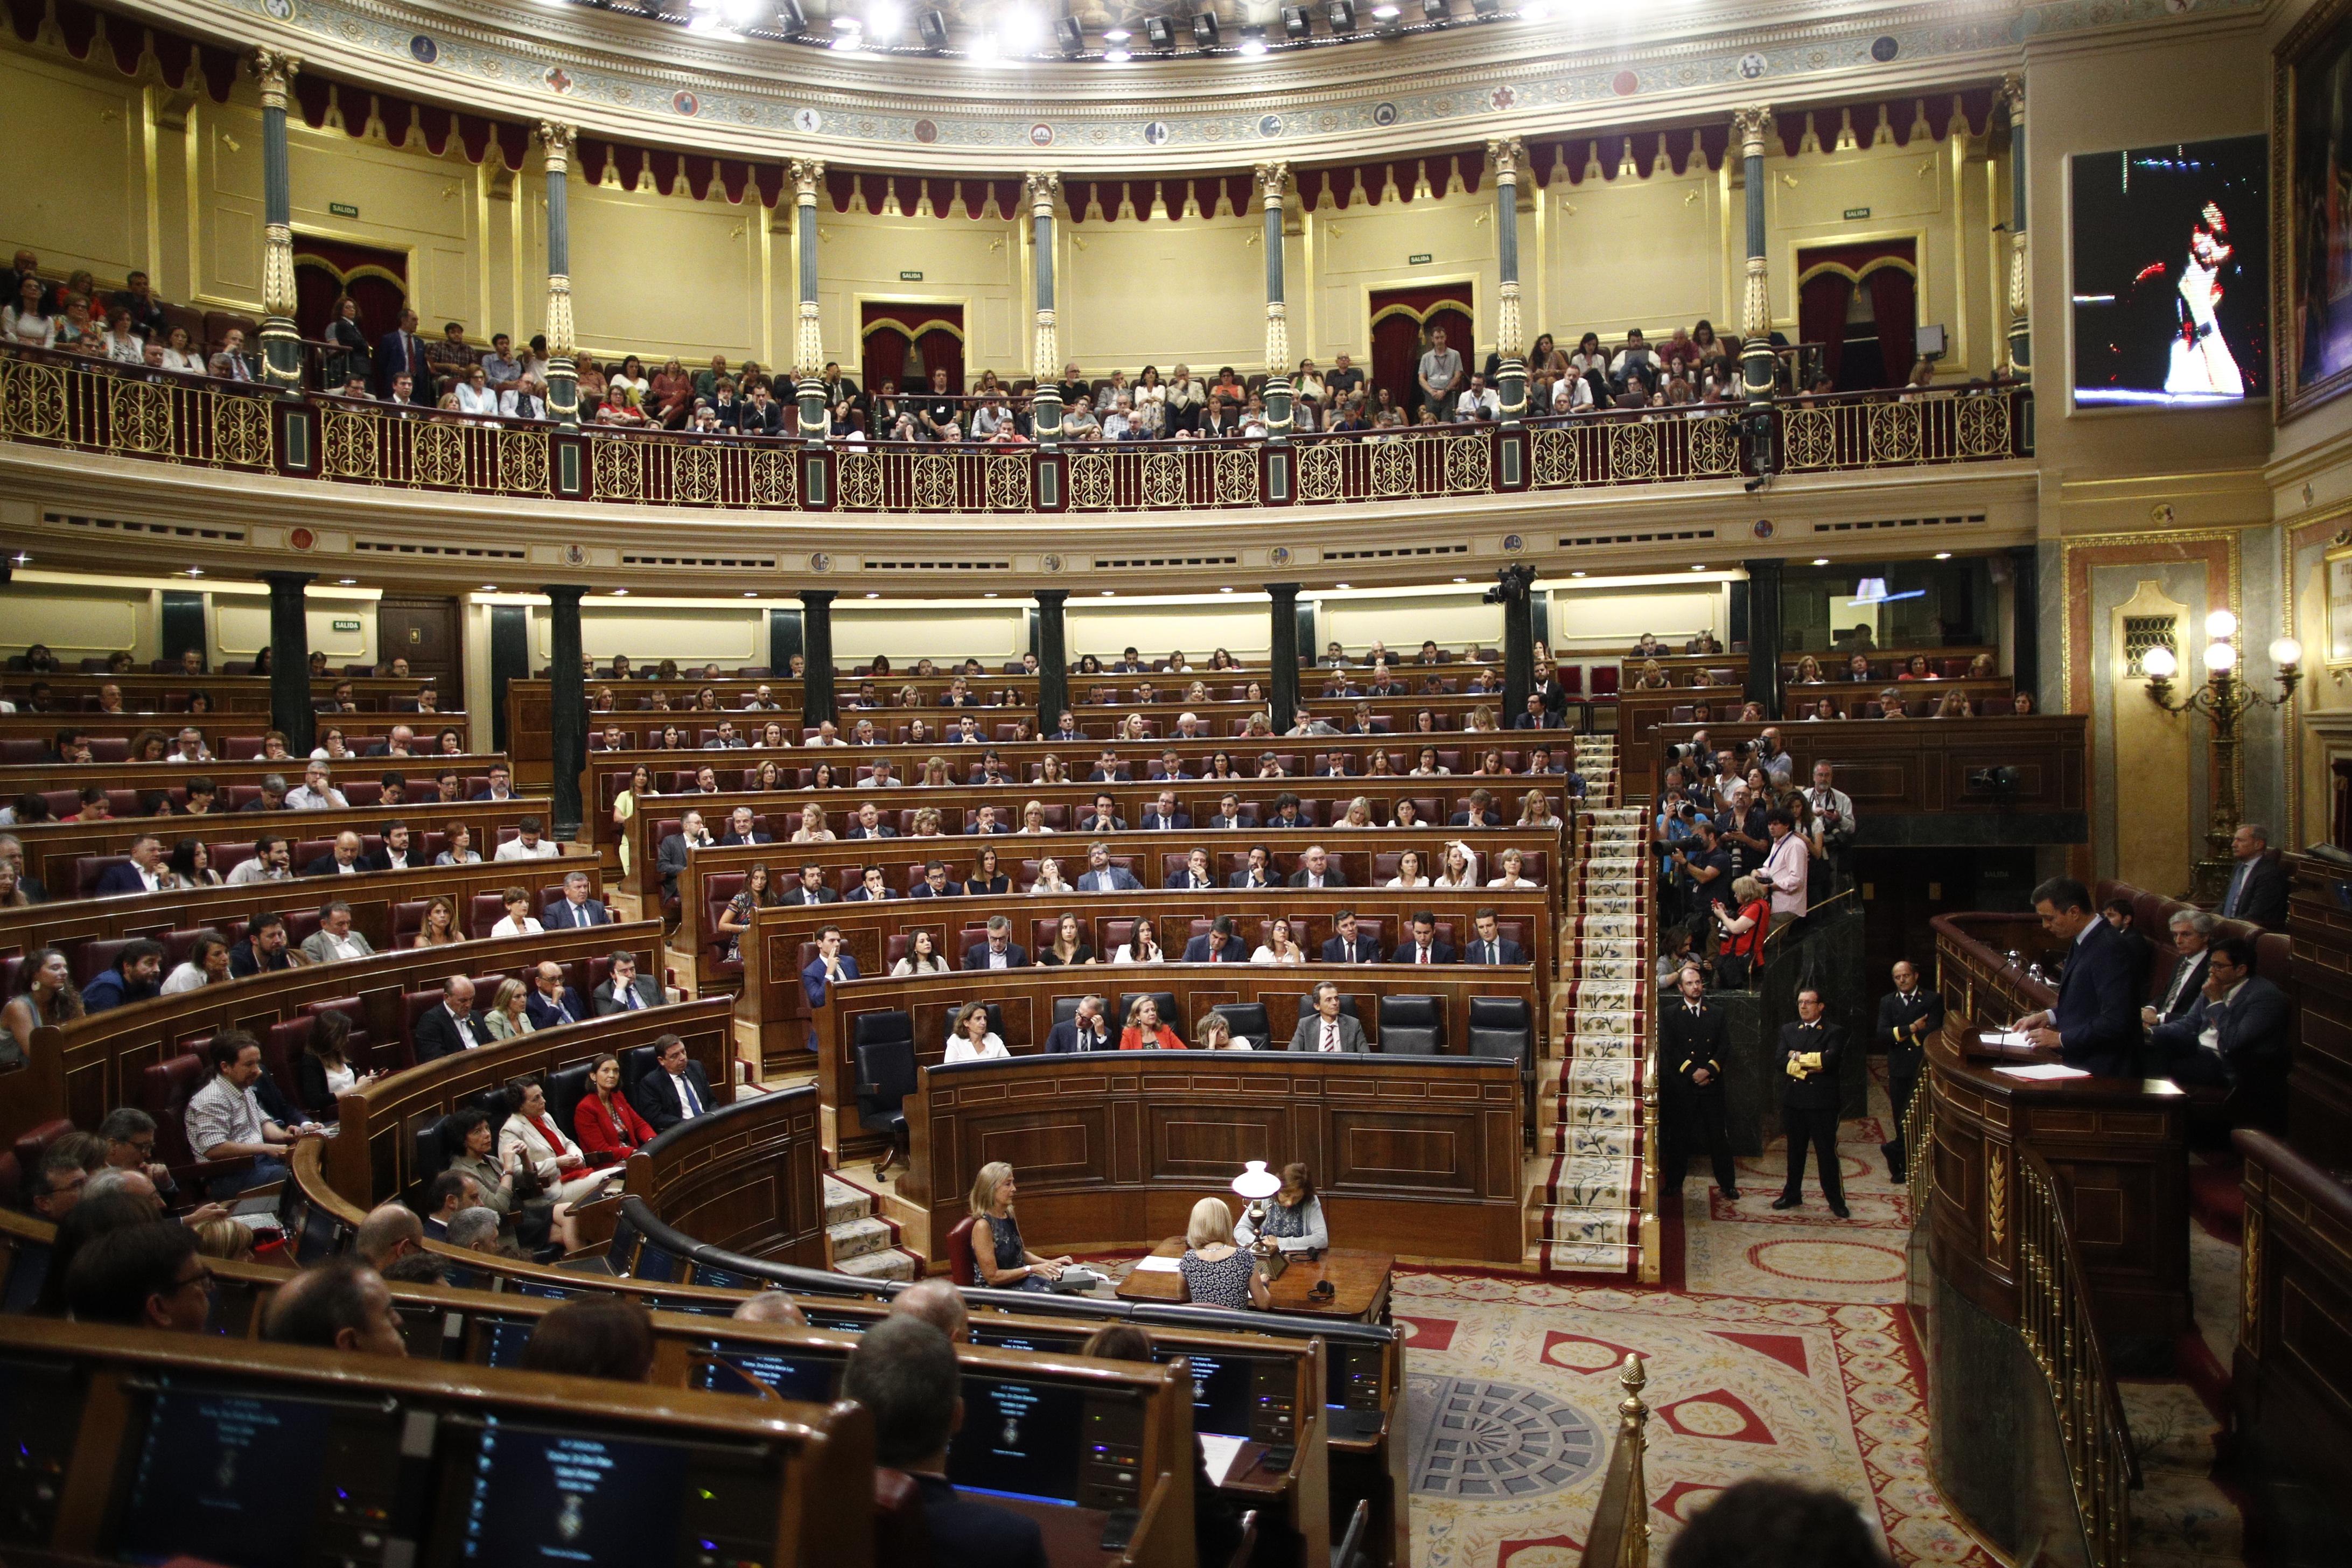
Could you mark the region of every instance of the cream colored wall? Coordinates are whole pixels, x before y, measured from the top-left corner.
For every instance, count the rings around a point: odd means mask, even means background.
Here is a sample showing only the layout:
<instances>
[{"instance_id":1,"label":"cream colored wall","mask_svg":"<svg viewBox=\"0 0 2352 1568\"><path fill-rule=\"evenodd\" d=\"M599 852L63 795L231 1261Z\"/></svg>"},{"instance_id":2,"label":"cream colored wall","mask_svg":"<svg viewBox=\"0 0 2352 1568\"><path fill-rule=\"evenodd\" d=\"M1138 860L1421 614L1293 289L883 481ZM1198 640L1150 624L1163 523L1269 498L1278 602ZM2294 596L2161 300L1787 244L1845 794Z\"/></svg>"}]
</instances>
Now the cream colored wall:
<instances>
[{"instance_id":1,"label":"cream colored wall","mask_svg":"<svg viewBox=\"0 0 2352 1568\"><path fill-rule=\"evenodd\" d=\"M1201 374L1229 363L1245 373L1264 368L1265 258L1262 217L1189 221L1112 222L1057 226L1057 328L1064 358L1076 358L1089 374L1123 367L1134 374L1149 362L1166 374L1181 361Z\"/></svg>"},{"instance_id":2,"label":"cream colored wall","mask_svg":"<svg viewBox=\"0 0 2352 1568\"><path fill-rule=\"evenodd\" d=\"M1322 363L1344 350L1363 364L1370 350L1370 299L1373 289L1467 282L1473 291L1474 346L1455 345L1469 359L1479 359L1493 345L1499 279L1494 223L1496 205L1491 185L1482 185L1481 193L1339 210L1327 205L1311 216L1316 271L1310 285L1316 314L1312 350ZM1522 225L1522 257L1534 256L1532 228ZM1524 316L1528 337L1543 329ZM1305 286L1286 290L1294 300L1309 291ZM1307 339L1294 334L1296 352L1304 353ZM1428 264L1412 264L1415 253L1433 257Z\"/></svg>"},{"instance_id":3,"label":"cream colored wall","mask_svg":"<svg viewBox=\"0 0 2352 1568\"><path fill-rule=\"evenodd\" d=\"M691 365L705 364L715 353L738 362L751 356L763 336L761 255L766 213L754 200L735 206L715 184L707 200L657 193L648 186L633 190L574 181L569 190L571 272L576 324L582 346L601 355L629 348L647 357L649 372L672 354ZM545 261L542 238L533 271L543 287ZM534 187L525 210L536 213L541 196Z\"/></svg>"},{"instance_id":4,"label":"cream colored wall","mask_svg":"<svg viewBox=\"0 0 2352 1568\"><path fill-rule=\"evenodd\" d=\"M1246 663L1264 663L1271 640L1269 607L1263 598L1243 599L1229 606L1199 604L1147 605L1070 602L1066 610L1066 648L1072 661L1090 653L1108 663L1130 644L1150 658L1165 657L1171 649L1181 648L1197 671L1205 671L1210 655L1221 646Z\"/></svg>"},{"instance_id":5,"label":"cream colored wall","mask_svg":"<svg viewBox=\"0 0 2352 1568\"><path fill-rule=\"evenodd\" d=\"M151 183L144 157L145 97L139 86L110 70L100 74L12 49L0 55L0 142L18 149L29 161L0 186L0 231L11 236L10 247L29 247L59 276L83 267L106 279L119 279L133 268L151 268L154 253L147 216Z\"/></svg>"},{"instance_id":6,"label":"cream colored wall","mask_svg":"<svg viewBox=\"0 0 2352 1568\"><path fill-rule=\"evenodd\" d=\"M887 655L902 671L919 658L930 658L943 668L950 659L978 658L986 669L997 669L1027 650L1024 601L1008 599L1003 608L947 605L928 608L905 605L870 611L836 604L832 623L835 664L845 667L867 661L877 655Z\"/></svg>"},{"instance_id":7,"label":"cream colored wall","mask_svg":"<svg viewBox=\"0 0 2352 1568\"><path fill-rule=\"evenodd\" d=\"M37 571L18 573L5 591L5 619L0 623L0 653L18 654L34 642L45 643L68 668L80 659L128 650L140 668L162 655L163 594L195 590L188 579L158 580L131 577L72 577ZM376 658L375 589L312 588L305 597L310 647L337 665ZM239 584L205 588L207 658L213 668L226 661L250 660L271 639L268 590ZM358 620L357 631L337 631L336 620Z\"/></svg>"},{"instance_id":8,"label":"cream colored wall","mask_svg":"<svg viewBox=\"0 0 2352 1568\"><path fill-rule=\"evenodd\" d=\"M305 609L310 649L327 654L330 668L377 659L376 594L355 592L348 597L315 589L305 594ZM267 589L251 592L216 592L209 595L208 617L213 661L249 661L271 641L270 601ZM357 623L357 629L336 630L337 621ZM142 652L142 659L158 655Z\"/></svg>"},{"instance_id":9,"label":"cream colored wall","mask_svg":"<svg viewBox=\"0 0 2352 1568\"><path fill-rule=\"evenodd\" d=\"M905 301L914 306L951 303L963 307L966 374L994 368L1006 382L1028 372L1028 313L1024 294L1022 237L1013 222L963 217L961 209L947 218L835 214L827 201L819 203L820 317L828 356L842 362L853 379L863 380L859 333L862 301ZM779 235L776 249L778 353L788 353L796 299L796 266ZM921 280L901 280L904 270L920 271Z\"/></svg>"},{"instance_id":10,"label":"cream colored wall","mask_svg":"<svg viewBox=\"0 0 2352 1568\"><path fill-rule=\"evenodd\" d=\"M331 123L313 132L297 118L289 132L289 171L296 233L407 253L411 294L427 335L436 335L441 322L456 319L486 341L489 331L509 329L505 321L490 325L491 311L480 269L479 173L455 153L442 159L352 138ZM213 131L207 141L217 150L224 133L241 142L240 165L257 191L260 175L259 114L241 102L220 108L206 101L194 119ZM359 207L357 219L332 215L331 203ZM259 308L257 278L249 308Z\"/></svg>"},{"instance_id":11,"label":"cream colored wall","mask_svg":"<svg viewBox=\"0 0 2352 1568\"><path fill-rule=\"evenodd\" d=\"M1390 598L1324 598L1318 602L1317 657L1329 641L1338 640L1350 653L1362 653L1377 639L1401 658L1411 658L1423 639L1434 639L1444 647L1461 649L1475 642L1498 649L1503 637L1502 607L1480 603L1483 586L1465 589L1461 594Z\"/></svg>"},{"instance_id":12,"label":"cream colored wall","mask_svg":"<svg viewBox=\"0 0 2352 1568\"><path fill-rule=\"evenodd\" d=\"M1708 582L1680 585L1631 585L1583 588L1556 584L1546 584L1551 594L1549 643L1556 655L1607 658L1633 648L1645 631L1675 647L1704 628L1726 638L1728 630L1727 597L1722 584Z\"/></svg>"},{"instance_id":13,"label":"cream colored wall","mask_svg":"<svg viewBox=\"0 0 2352 1568\"><path fill-rule=\"evenodd\" d=\"M1727 319L1724 179L1720 174L1694 160L1686 175L1665 172L1571 183L1562 174L1544 190L1541 316L1528 318L1528 339L1549 331L1561 346L1571 349L1586 330L1613 342L1637 326L1654 342L1676 326L1709 318L1722 330L1737 330ZM1539 254L1523 237L1523 257Z\"/></svg>"}]
</instances>

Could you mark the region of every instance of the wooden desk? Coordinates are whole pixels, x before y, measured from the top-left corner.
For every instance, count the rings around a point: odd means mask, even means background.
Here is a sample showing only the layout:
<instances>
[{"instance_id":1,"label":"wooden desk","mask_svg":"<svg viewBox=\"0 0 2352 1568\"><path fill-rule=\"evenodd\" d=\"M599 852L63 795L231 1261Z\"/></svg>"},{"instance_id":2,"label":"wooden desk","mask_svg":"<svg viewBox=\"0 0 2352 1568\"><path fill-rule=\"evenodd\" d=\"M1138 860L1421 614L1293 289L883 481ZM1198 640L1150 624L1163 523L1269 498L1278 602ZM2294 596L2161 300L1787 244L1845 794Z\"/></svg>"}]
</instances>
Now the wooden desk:
<instances>
[{"instance_id":1,"label":"wooden desk","mask_svg":"<svg viewBox=\"0 0 2352 1568\"><path fill-rule=\"evenodd\" d=\"M1395 1259L1391 1255L1335 1247L1312 1262L1297 1256L1269 1287L1274 1311L1382 1323L1388 1322L1390 1289ZM1118 1287L1117 1295L1123 1300L1183 1303L1190 1300L1181 1274L1138 1269ZM1183 1237L1163 1239L1150 1255L1154 1258L1177 1258L1187 1249ZM1315 1285L1328 1279L1335 1292L1328 1300L1318 1301L1310 1294Z\"/></svg>"}]
</instances>

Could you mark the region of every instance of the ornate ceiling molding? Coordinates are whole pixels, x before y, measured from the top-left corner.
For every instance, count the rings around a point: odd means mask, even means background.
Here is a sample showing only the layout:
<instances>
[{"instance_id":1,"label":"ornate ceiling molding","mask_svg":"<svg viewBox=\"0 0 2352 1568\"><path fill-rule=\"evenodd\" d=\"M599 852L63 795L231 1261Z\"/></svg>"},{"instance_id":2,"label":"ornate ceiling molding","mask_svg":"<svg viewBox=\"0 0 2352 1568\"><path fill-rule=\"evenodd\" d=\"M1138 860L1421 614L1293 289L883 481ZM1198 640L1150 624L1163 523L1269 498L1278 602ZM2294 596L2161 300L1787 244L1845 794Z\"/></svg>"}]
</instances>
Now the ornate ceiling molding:
<instances>
[{"instance_id":1,"label":"ornate ceiling molding","mask_svg":"<svg viewBox=\"0 0 2352 1568\"><path fill-rule=\"evenodd\" d=\"M1296 163L1415 152L1507 134L1529 137L1645 126L1727 113L1739 102L1806 103L1841 95L1922 93L2014 69L2030 41L2258 19L2264 0L1916 0L1912 1L1700 0L1646 8L1638 39L1623 26L1577 23L1464 25L1418 37L1272 54L1262 59L1141 59L1125 68L1047 62L1008 68L702 34L642 16L548 0L109 0L131 14L223 41L299 52L316 71L502 120L560 117L589 134L748 158L823 157L843 165L944 173L1012 171L1046 162L1068 174L1164 173L1240 168L1277 154Z\"/></svg>"}]
</instances>

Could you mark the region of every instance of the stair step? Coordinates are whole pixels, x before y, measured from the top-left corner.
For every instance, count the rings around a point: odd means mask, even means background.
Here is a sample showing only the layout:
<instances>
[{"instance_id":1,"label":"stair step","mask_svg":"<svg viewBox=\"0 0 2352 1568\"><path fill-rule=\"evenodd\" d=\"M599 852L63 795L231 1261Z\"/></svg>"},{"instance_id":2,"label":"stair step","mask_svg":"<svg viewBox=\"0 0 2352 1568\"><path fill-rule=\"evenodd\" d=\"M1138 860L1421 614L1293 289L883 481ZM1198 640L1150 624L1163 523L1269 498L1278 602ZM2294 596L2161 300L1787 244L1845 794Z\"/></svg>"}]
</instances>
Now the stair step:
<instances>
[{"instance_id":1,"label":"stair step","mask_svg":"<svg viewBox=\"0 0 2352 1568\"><path fill-rule=\"evenodd\" d=\"M824 1221L828 1227L871 1215L874 1207L869 1194L827 1174L824 1179Z\"/></svg>"},{"instance_id":2,"label":"stair step","mask_svg":"<svg viewBox=\"0 0 2352 1568\"><path fill-rule=\"evenodd\" d=\"M919 1277L917 1258L895 1247L838 1261L834 1265L835 1271L870 1279L912 1280Z\"/></svg>"},{"instance_id":3,"label":"stair step","mask_svg":"<svg viewBox=\"0 0 2352 1568\"><path fill-rule=\"evenodd\" d=\"M846 1261L893 1246L897 1232L888 1223L869 1215L826 1226L826 1251L836 1268Z\"/></svg>"}]
</instances>

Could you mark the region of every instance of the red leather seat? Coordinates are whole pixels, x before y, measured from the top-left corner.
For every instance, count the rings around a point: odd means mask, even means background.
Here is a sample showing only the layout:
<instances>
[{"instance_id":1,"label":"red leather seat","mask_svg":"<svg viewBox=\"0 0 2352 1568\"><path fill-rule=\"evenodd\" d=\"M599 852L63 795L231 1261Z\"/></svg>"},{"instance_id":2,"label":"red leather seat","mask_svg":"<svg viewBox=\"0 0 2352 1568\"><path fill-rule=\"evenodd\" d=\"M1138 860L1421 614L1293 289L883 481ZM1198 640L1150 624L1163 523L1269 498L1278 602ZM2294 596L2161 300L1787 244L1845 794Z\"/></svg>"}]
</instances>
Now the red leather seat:
<instances>
[{"instance_id":1,"label":"red leather seat","mask_svg":"<svg viewBox=\"0 0 2352 1568\"><path fill-rule=\"evenodd\" d=\"M951 1280L960 1287L977 1287L982 1283L973 1253L971 1239L975 1219L968 1215L949 1229L944 1245Z\"/></svg>"},{"instance_id":2,"label":"red leather seat","mask_svg":"<svg viewBox=\"0 0 2352 1568\"><path fill-rule=\"evenodd\" d=\"M200 1162L190 1148L184 1131L184 1110L189 1100L215 1074L208 1058L203 1052L194 1050L146 1067L140 1079L136 1102L157 1121L155 1157L170 1170L177 1184L199 1192L212 1178L250 1167L248 1156L224 1162Z\"/></svg>"}]
</instances>

